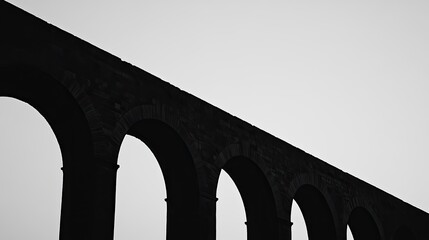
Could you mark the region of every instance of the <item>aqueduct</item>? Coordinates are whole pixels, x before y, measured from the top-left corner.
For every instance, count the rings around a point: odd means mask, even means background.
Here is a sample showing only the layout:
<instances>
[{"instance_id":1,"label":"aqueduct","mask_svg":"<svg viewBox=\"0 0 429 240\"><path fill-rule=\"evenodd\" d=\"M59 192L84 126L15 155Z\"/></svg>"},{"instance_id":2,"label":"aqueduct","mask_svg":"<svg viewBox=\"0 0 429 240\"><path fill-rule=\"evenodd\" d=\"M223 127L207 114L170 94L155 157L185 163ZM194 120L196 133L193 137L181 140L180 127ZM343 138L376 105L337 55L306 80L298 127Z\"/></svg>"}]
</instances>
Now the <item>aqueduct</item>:
<instances>
[{"instance_id":1,"label":"aqueduct","mask_svg":"<svg viewBox=\"0 0 429 240\"><path fill-rule=\"evenodd\" d=\"M248 239L291 239L291 225L290 216L292 200L297 202L304 216L308 230L309 239L333 239L344 240L346 236L345 226L349 225L356 240L367 239L429 239L429 215L422 211L380 190L229 114L86 42L15 7L4 1L0 1L1 48L0 71L0 96L9 96L28 103L38 110L50 124L58 140L63 158L63 189L60 230L60 239L113 239L117 159L121 143L126 133L139 138L151 149L161 166L167 190L167 239L215 239L216 228L216 195L217 181L222 168L231 176L240 192L246 211Z\"/></svg>"}]
</instances>

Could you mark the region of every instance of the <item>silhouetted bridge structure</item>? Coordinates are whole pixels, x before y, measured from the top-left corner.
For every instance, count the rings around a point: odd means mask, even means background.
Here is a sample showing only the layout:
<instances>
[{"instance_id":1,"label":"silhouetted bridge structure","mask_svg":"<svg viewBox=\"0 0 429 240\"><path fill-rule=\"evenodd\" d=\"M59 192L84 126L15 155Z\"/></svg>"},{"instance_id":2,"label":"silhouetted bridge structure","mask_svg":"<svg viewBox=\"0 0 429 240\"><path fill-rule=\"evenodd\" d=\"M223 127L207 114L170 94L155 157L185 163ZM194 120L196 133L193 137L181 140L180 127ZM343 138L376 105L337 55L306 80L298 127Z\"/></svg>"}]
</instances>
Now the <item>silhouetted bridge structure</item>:
<instances>
[{"instance_id":1,"label":"silhouetted bridge structure","mask_svg":"<svg viewBox=\"0 0 429 240\"><path fill-rule=\"evenodd\" d=\"M161 167L166 185L167 197L167 239L215 239L216 225L216 189L221 168L229 174L238 188L244 204L247 221L248 239L291 239L290 213L293 198L298 204L306 221L309 239L342 240L346 239L346 226L349 225L356 240L429 239L429 215L422 211L384 192L201 100L116 57L81 40L5 2L0 0L1 52L0 67L0 96L14 97L28 103L35 108L46 118L58 139L63 159L63 189L60 231L60 239L113 239L117 159L122 140L127 133L140 139L153 151Z\"/></svg>"}]
</instances>

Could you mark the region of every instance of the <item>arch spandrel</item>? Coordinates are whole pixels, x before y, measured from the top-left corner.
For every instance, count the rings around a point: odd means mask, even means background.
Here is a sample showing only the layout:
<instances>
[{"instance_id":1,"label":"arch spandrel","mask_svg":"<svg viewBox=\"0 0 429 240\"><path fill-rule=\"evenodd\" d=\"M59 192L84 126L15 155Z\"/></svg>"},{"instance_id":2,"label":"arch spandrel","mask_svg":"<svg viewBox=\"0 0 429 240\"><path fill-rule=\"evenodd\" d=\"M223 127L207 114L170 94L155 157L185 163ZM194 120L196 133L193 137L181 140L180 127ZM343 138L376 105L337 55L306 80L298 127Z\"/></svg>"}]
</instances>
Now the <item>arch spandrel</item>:
<instances>
[{"instance_id":1,"label":"arch spandrel","mask_svg":"<svg viewBox=\"0 0 429 240\"><path fill-rule=\"evenodd\" d=\"M391 239L394 240L406 240L404 239L411 240L417 240L417 239L415 235L412 231L410 227L405 225L400 225L402 226L397 227Z\"/></svg>"}]
</instances>

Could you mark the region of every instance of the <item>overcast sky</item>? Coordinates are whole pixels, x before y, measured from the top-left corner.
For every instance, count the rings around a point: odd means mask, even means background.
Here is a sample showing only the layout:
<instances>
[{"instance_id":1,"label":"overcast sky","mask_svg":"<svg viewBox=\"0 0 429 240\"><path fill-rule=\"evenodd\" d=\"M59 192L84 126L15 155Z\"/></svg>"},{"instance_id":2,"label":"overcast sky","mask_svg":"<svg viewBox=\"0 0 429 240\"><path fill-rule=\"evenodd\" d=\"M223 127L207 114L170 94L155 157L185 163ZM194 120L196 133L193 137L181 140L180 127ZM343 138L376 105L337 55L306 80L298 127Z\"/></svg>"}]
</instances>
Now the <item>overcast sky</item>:
<instances>
[{"instance_id":1,"label":"overcast sky","mask_svg":"<svg viewBox=\"0 0 429 240\"><path fill-rule=\"evenodd\" d=\"M146 1L128 0L120 1L8 0L14 4L55 25L141 68L186 91L367 182L378 187L423 210L429 211L429 193L424 184L428 182L429 116L429 32L429 1L331 1L238 1L234 0L202 1ZM61 161L47 160L46 164L51 166L61 180ZM119 177L127 178L126 162L131 162L120 157ZM9 135L3 135L2 148L14 149L3 142L9 142ZM118 180L118 191L132 190ZM2 109L15 109L15 103L7 102ZM132 146L133 139L127 137L126 146ZM161 190L157 201L164 198L165 190ZM61 189L61 183L52 187ZM131 157L138 154L130 150ZM17 171L23 171L22 163ZM12 119L10 125L17 124Z\"/></svg>"}]
</instances>

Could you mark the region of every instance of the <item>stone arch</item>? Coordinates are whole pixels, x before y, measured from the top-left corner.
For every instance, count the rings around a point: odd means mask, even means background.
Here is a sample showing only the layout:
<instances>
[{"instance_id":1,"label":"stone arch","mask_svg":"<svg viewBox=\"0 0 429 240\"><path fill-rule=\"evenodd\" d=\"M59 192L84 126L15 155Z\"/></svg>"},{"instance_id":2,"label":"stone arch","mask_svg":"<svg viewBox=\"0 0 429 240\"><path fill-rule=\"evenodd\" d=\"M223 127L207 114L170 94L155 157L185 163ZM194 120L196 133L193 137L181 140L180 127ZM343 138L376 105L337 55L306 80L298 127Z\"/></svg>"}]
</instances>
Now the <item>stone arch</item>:
<instances>
[{"instance_id":1,"label":"stone arch","mask_svg":"<svg viewBox=\"0 0 429 240\"><path fill-rule=\"evenodd\" d=\"M60 239L82 239L93 234L96 217L94 213L95 197L95 186L96 165L90 125L88 119L79 102L71 92L69 88L50 75L34 67L19 65L12 66L0 66L0 72L3 78L0 82L0 95L17 99L26 103L35 108L47 121L55 134L61 150L63 168L63 190L60 226ZM75 86L75 94L82 94L77 92ZM90 106L89 101L85 105Z\"/></svg>"},{"instance_id":2,"label":"stone arch","mask_svg":"<svg viewBox=\"0 0 429 240\"><path fill-rule=\"evenodd\" d=\"M347 216L348 216L344 225L349 226L355 240L364 239L385 239L384 230L381 221L374 210L372 205L364 199L358 198L360 196L356 195L355 197L351 198L347 205Z\"/></svg>"},{"instance_id":3,"label":"stone arch","mask_svg":"<svg viewBox=\"0 0 429 240\"><path fill-rule=\"evenodd\" d=\"M414 240L418 239L416 237L409 227L405 226L400 226L402 227L397 228L392 238L392 240Z\"/></svg>"},{"instance_id":4,"label":"stone arch","mask_svg":"<svg viewBox=\"0 0 429 240\"><path fill-rule=\"evenodd\" d=\"M117 149L116 156L118 156L120 145L126 134L136 137L146 144L152 152L160 165L166 187L167 199L167 239L198 239L199 231L196 227L198 224L198 202L199 192L197 174L194 162L194 157L183 135L183 131L176 121L170 121L173 119L179 119L174 116L168 116L164 110L168 107L164 106L143 106L137 107L124 114L116 126L112 138Z\"/></svg>"},{"instance_id":5,"label":"stone arch","mask_svg":"<svg viewBox=\"0 0 429 240\"><path fill-rule=\"evenodd\" d=\"M117 122L112 132L111 137L111 142L109 147L110 151L113 151L115 158L114 160L117 161L117 155L121 144L126 134L129 134L129 131L134 125L142 120L150 120L157 121L164 124L167 127L176 132L178 136L183 142L187 147L191 155L194 162L195 163L198 158L199 154L194 147L195 143L192 136L182 125L179 117L177 113L167 105L159 103L152 104L144 105L137 106L132 108L122 115L120 119Z\"/></svg>"},{"instance_id":6,"label":"stone arch","mask_svg":"<svg viewBox=\"0 0 429 240\"><path fill-rule=\"evenodd\" d=\"M353 209L350 213L348 220L348 224L355 240L379 240L383 238L381 238L380 229L373 216L373 214L364 207L358 206Z\"/></svg>"},{"instance_id":7,"label":"stone arch","mask_svg":"<svg viewBox=\"0 0 429 240\"><path fill-rule=\"evenodd\" d=\"M294 199L299 207L304 218L307 229L308 237L309 240L326 239L338 239L337 225L334 216L336 216L332 202L328 196L329 196L324 188L318 184L318 181L310 175L301 175L292 181L289 191L291 195L290 210L292 206L292 199Z\"/></svg>"},{"instance_id":8,"label":"stone arch","mask_svg":"<svg viewBox=\"0 0 429 240\"><path fill-rule=\"evenodd\" d=\"M80 152L93 153L93 146L91 128L87 116L87 112L82 111L84 108L89 110L88 112L93 113L91 104L85 97L76 84L67 86L50 75L34 67L26 66L2 66L0 70L2 77L0 84L0 96L11 97L22 101L34 107L47 121L53 130L59 142L63 158L64 168L73 161L83 161L85 160L73 156ZM82 150L78 151L77 147L72 147L72 140L74 145L78 145ZM99 122L93 117L93 123ZM80 106L82 102L85 106ZM91 125L99 125L98 123Z\"/></svg>"},{"instance_id":9,"label":"stone arch","mask_svg":"<svg viewBox=\"0 0 429 240\"><path fill-rule=\"evenodd\" d=\"M234 182L238 189L242 198L246 214L247 235L249 240L260 239L278 239L278 226L277 211L273 191L265 174L260 166L255 162L251 156L253 156L250 145L243 145L235 144L229 146L221 153L217 159L216 164L228 174Z\"/></svg>"}]
</instances>

